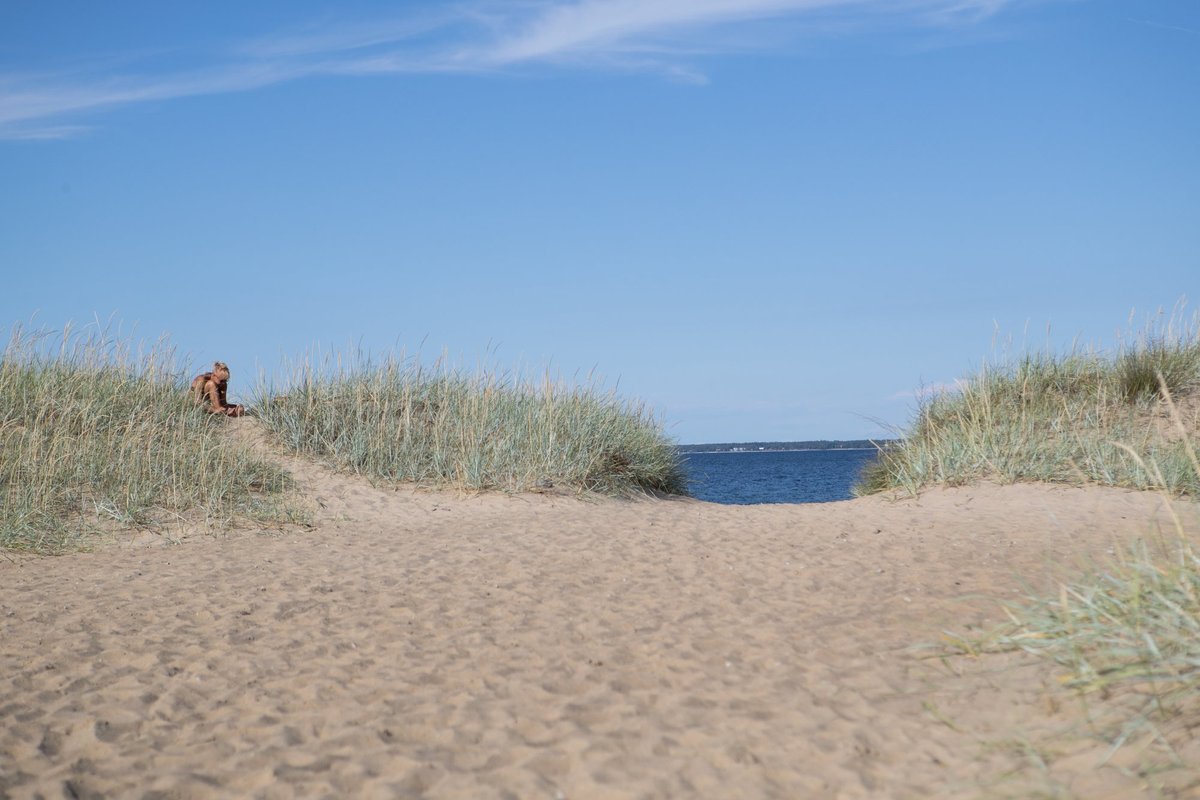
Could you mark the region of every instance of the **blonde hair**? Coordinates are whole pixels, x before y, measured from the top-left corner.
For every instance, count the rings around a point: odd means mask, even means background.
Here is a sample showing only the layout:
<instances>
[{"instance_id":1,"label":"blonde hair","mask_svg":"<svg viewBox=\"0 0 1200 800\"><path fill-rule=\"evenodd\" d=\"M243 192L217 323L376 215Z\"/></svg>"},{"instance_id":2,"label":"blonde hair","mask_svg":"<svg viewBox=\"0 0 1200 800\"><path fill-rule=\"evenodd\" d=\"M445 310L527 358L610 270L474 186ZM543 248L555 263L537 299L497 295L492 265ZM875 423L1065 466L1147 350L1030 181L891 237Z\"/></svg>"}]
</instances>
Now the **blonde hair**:
<instances>
[{"instance_id":1,"label":"blonde hair","mask_svg":"<svg viewBox=\"0 0 1200 800\"><path fill-rule=\"evenodd\" d=\"M214 361L213 368L213 373L223 370L229 372L229 367L225 362L221 361Z\"/></svg>"}]
</instances>

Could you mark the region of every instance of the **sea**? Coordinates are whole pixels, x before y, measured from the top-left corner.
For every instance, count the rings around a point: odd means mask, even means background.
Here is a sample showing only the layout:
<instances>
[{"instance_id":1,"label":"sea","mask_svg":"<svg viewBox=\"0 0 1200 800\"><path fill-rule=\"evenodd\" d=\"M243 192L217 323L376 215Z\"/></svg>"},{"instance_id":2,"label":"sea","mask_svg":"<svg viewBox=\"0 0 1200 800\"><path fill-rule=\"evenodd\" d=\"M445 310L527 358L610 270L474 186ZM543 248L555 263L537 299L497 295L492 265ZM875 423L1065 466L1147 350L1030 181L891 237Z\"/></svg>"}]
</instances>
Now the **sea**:
<instances>
[{"instance_id":1,"label":"sea","mask_svg":"<svg viewBox=\"0 0 1200 800\"><path fill-rule=\"evenodd\" d=\"M691 452L682 454L689 476L689 492L697 499L723 504L818 503L851 499L853 487L863 469L875 458L877 451L873 449L718 452Z\"/></svg>"}]
</instances>

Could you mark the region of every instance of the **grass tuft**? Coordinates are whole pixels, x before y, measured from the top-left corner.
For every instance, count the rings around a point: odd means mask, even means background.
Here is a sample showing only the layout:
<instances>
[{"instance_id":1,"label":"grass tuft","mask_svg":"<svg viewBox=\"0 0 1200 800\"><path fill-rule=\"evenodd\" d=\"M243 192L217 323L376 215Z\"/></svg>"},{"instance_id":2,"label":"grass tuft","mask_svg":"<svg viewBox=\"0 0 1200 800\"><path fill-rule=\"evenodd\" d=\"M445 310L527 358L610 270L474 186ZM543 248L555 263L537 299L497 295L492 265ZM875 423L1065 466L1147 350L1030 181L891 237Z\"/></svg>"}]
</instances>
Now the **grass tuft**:
<instances>
[{"instance_id":1,"label":"grass tuft","mask_svg":"<svg viewBox=\"0 0 1200 800\"><path fill-rule=\"evenodd\" d=\"M1149 341L1143 342L1132 350L1122 354L1117 363L1117 379L1122 395L1127 402L1135 403L1147 399L1160 399L1164 396L1160 387L1165 385L1166 389L1173 393L1185 392L1195 388L1200 381L1200 347L1188 342L1157 337Z\"/></svg>"},{"instance_id":2,"label":"grass tuft","mask_svg":"<svg viewBox=\"0 0 1200 800\"><path fill-rule=\"evenodd\" d=\"M257 406L262 422L292 450L330 460L340 467L379 480L512 491L557 487L616 495L651 492L685 494L686 481L679 455L648 408L592 386L570 386L554 380L528 381L486 369L470 375L440 364L428 369L413 360L388 358L377 364L363 359L330 359L319 365L311 359L294 368L288 391L281 393L264 386L259 388Z\"/></svg>"},{"instance_id":3,"label":"grass tuft","mask_svg":"<svg viewBox=\"0 0 1200 800\"><path fill-rule=\"evenodd\" d=\"M1085 702L1091 729L1110 744L1108 759L1124 746L1139 742L1141 777L1155 781L1167 769L1180 797L1200 789L1200 769L1176 748L1193 743L1196 714L1200 713L1200 556L1168 498L1166 506L1174 517L1174 536L1153 550L1143 541L1133 544L1112 563L1069 585L1062 585L1056 597L1032 595L1020 603L1006 606L1009 623L980 637L948 636L953 650L973 656L988 652L1020 650L1052 661L1066 669L1062 683L1084 698L1097 697L1099 702ZM1192 478L1200 472L1194 420L1189 423L1179 409L1173 389L1191 390L1195 378L1187 370L1171 379L1156 367L1153 397L1164 406ZM1164 491L1184 481L1168 479L1156 461L1143 458L1133 446L1119 445L1144 474L1153 474ZM1152 395L1149 390L1139 390L1140 403Z\"/></svg>"},{"instance_id":4,"label":"grass tuft","mask_svg":"<svg viewBox=\"0 0 1200 800\"><path fill-rule=\"evenodd\" d=\"M955 390L927 396L919 404L910 430L898 445L888 448L864 473L855 491L859 495L897 488L913 493L928 485L959 485L983 479L1011 482L1027 480L1078 484L1092 483L1142 489L1164 489L1174 494L1200 494L1200 475L1186 453L1188 441L1196 438L1200 425L1197 413L1185 414L1183 434L1165 422L1164 391L1174 393L1186 408L1200 408L1200 327L1194 322L1180 326L1171 322L1162 329L1153 329L1115 354L1072 351L1065 354L1027 354L1017 359L985 366L978 374L958 383Z\"/></svg>"},{"instance_id":5,"label":"grass tuft","mask_svg":"<svg viewBox=\"0 0 1200 800\"><path fill-rule=\"evenodd\" d=\"M1193 743L1196 714L1200 712L1200 556L1181 532L1175 542L1152 551L1143 541L1132 545L1111 564L1071 584L1062 586L1055 597L1032 596L1005 608L1011 622L980 637L950 637L952 650L969 656L1019 650L1051 661L1064 670L1062 685L1078 694L1087 713L1088 733L1108 745L1106 761L1124 747L1136 753L1136 770L1147 780L1170 769L1170 783L1186 787L1178 796L1187 796L1200 787L1200 768L1179 752Z\"/></svg>"},{"instance_id":6,"label":"grass tuft","mask_svg":"<svg viewBox=\"0 0 1200 800\"><path fill-rule=\"evenodd\" d=\"M202 515L209 524L226 525L234 518L287 519L290 512L281 498L289 479L280 469L259 459L225 435L227 420L202 412L187 394L187 376L173 368L174 355L165 341L140 352L96 329L78 335L68 328L60 333L14 331L0 361L0 547L50 553L85 547L90 534L116 527L149 526L189 513Z\"/></svg>"},{"instance_id":7,"label":"grass tuft","mask_svg":"<svg viewBox=\"0 0 1200 800\"><path fill-rule=\"evenodd\" d=\"M1000 647L1019 649L1050 658L1069 669L1064 684L1085 693L1101 692L1120 684L1150 688L1148 712L1161 707L1176 697L1195 697L1200 690L1200 557L1186 541L1179 541L1170 556L1153 555L1144 542L1133 545L1118 562L1073 585L1062 587L1058 598L1030 598L1026 605L1010 610L1013 622L1007 633L997 641Z\"/></svg>"}]
</instances>

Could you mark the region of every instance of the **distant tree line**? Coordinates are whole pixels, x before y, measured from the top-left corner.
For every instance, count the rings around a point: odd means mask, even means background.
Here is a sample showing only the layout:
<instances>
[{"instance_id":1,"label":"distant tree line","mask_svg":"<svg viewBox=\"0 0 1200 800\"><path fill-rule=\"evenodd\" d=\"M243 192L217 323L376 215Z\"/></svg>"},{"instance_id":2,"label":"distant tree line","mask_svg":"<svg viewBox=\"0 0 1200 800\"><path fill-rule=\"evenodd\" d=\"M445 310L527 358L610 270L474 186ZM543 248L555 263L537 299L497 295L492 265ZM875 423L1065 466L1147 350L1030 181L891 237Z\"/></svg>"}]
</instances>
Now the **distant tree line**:
<instances>
[{"instance_id":1,"label":"distant tree line","mask_svg":"<svg viewBox=\"0 0 1200 800\"><path fill-rule=\"evenodd\" d=\"M878 440L859 439L861 440L818 440L779 442L780 441L762 442L719 443L676 445L681 453L714 452L786 451L803 450L837 450L886 448L896 443L894 439Z\"/></svg>"}]
</instances>

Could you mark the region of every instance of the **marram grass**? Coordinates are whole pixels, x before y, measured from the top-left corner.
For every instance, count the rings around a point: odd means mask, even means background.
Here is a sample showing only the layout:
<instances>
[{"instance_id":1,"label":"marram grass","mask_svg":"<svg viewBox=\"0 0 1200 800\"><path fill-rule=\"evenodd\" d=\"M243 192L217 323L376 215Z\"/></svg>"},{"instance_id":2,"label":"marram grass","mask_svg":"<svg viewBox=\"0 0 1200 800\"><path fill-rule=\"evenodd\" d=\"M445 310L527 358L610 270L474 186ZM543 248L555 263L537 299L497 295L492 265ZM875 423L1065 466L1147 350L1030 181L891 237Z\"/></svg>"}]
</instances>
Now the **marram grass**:
<instances>
[{"instance_id":1,"label":"marram grass","mask_svg":"<svg viewBox=\"0 0 1200 800\"><path fill-rule=\"evenodd\" d=\"M1101 693L1121 687L1138 687L1147 702L1142 711L1147 718L1180 706L1180 702L1200 700L1200 554L1182 537L1168 547L1168 555L1151 553L1144 542L1132 546L1119 560L1082 581L1062 587L1057 598L1031 598L1023 605L1009 610L1011 623L997 640L998 646L1019 649L1052 659L1067 669L1063 683L1084 693Z\"/></svg>"},{"instance_id":2,"label":"marram grass","mask_svg":"<svg viewBox=\"0 0 1200 800\"><path fill-rule=\"evenodd\" d=\"M0 362L0 547L47 553L87 547L89 535L103 529L157 524L188 514L220 527L239 517L260 520L290 520L292 512L284 498L287 476L223 434L230 420L205 413L189 398L187 376L173 369L173 354L164 342L136 354L127 343L109 339L102 330L77 335L68 329L60 334L14 332Z\"/></svg>"},{"instance_id":3,"label":"marram grass","mask_svg":"<svg viewBox=\"0 0 1200 800\"><path fill-rule=\"evenodd\" d=\"M1016 360L990 365L958 384L955 390L930 395L921 401L909 432L897 445L884 450L855 487L858 495L897 488L913 493L928 485L959 485L987 478L1001 482L1038 481L1119 486L1140 489L1164 489L1174 494L1200 495L1200 476L1187 455L1187 443L1199 434L1195 411L1185 413L1184 433L1168 421L1160 385L1190 408L1200 394L1200 332L1195 322L1151 331L1111 353L1030 354Z\"/></svg>"},{"instance_id":4,"label":"marram grass","mask_svg":"<svg viewBox=\"0 0 1200 800\"><path fill-rule=\"evenodd\" d=\"M87 547L92 535L113 528L147 526L183 519L224 527L239 519L279 522L295 521L301 516L285 472L227 434L230 426L245 423L206 413L193 402L187 390L189 376L174 368L174 355L165 342L135 353L129 343L110 338L103 330L26 333L16 329L0 361L0 547L48 553ZM298 369L286 394L258 389L258 411L266 428L290 448L376 479L479 489L523 490L552 487L613 494L686 492L686 481L678 453L646 407L593 387L515 380L487 371L472 375L393 359L340 370L320 370L310 363Z\"/></svg>"},{"instance_id":5,"label":"marram grass","mask_svg":"<svg viewBox=\"0 0 1200 800\"><path fill-rule=\"evenodd\" d=\"M686 480L676 447L664 436L660 422L643 406L592 386L574 386L551 380L529 381L484 369L470 375L441 365L429 369L412 360L389 358L375 364L368 361L304 363L295 368L286 394L260 388L257 411L268 429L294 451L330 461L341 468L379 480L465 488L516 491L552 487L609 494L686 493Z\"/></svg>"},{"instance_id":6,"label":"marram grass","mask_svg":"<svg viewBox=\"0 0 1200 800\"><path fill-rule=\"evenodd\" d=\"M952 650L972 655L1019 650L1055 663L1062 686L1077 693L1087 714L1087 733L1109 745L1108 757L1123 747L1137 747L1140 775L1152 783L1163 773L1176 787L1187 787L1170 796L1189 796L1200 787L1200 764L1179 752L1194 740L1196 719L1200 711L1200 555L1180 528L1173 541L1160 541L1153 550L1142 541L1132 545L1111 562L1047 598L1034 595L1005 608L1010 622L980 638L946 634Z\"/></svg>"},{"instance_id":7,"label":"marram grass","mask_svg":"<svg viewBox=\"0 0 1200 800\"><path fill-rule=\"evenodd\" d=\"M883 486L917 488L931 482L957 483L980 478L1063 480L1149 488L1196 498L1200 487L1196 393L1200 390L1200 346L1194 325L1173 334L1146 337L1112 357L1071 355L1063 358L1030 357L1003 369L985 372L965 384L959 393L932 399L921 407L914 432L897 450L884 452L872 480ZM1150 785L1173 786L1171 796L1189 796L1200 787L1200 766L1178 751L1193 741L1196 715L1200 712L1200 554L1177 516L1173 535L1161 538L1153 549L1140 542L1051 597L1034 595L1006 607L1009 623L978 638L948 634L952 649L968 654L1020 650L1054 662L1061 670L1062 685L1080 694L1088 713L1089 731L1110 744L1109 755L1136 742L1140 755L1138 773Z\"/></svg>"}]
</instances>

